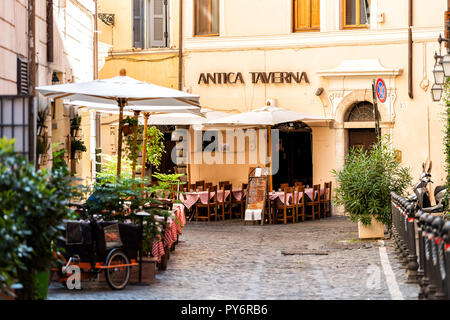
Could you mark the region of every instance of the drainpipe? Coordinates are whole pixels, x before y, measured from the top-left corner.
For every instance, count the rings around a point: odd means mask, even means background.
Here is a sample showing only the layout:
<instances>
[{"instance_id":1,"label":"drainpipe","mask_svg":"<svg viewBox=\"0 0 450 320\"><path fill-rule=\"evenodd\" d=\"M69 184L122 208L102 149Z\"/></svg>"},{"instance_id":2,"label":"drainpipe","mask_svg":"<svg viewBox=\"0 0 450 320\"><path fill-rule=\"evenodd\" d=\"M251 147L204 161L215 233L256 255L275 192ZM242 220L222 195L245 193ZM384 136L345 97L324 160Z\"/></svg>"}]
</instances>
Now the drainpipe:
<instances>
[{"instance_id":1,"label":"drainpipe","mask_svg":"<svg viewBox=\"0 0 450 320\"><path fill-rule=\"evenodd\" d=\"M412 37L413 15L413 0L409 0L408 11L408 93L410 98L412 99L414 98L413 91L413 42Z\"/></svg>"},{"instance_id":2,"label":"drainpipe","mask_svg":"<svg viewBox=\"0 0 450 320\"><path fill-rule=\"evenodd\" d=\"M35 25L36 15L35 0L28 0L28 54L29 76L29 116L29 139L30 143L29 150L29 158L31 162L33 162L35 167L37 168L36 153L36 129L35 120L37 116L37 100L35 96L36 94L35 88L37 83L36 74L36 23Z\"/></svg>"},{"instance_id":3,"label":"drainpipe","mask_svg":"<svg viewBox=\"0 0 450 320\"><path fill-rule=\"evenodd\" d=\"M181 92L183 84L182 78L183 74L183 22L183 0L179 0L179 65L178 84L178 88Z\"/></svg>"},{"instance_id":4,"label":"drainpipe","mask_svg":"<svg viewBox=\"0 0 450 320\"><path fill-rule=\"evenodd\" d=\"M94 26L93 61L93 69L94 67L93 74L94 80L97 80L99 78L98 69L98 0L94 0L95 9L94 18L93 16ZM95 164L97 159L96 155L98 149L98 153L101 153L101 116L99 112L95 112L95 122L94 120L95 128L95 141L94 159ZM95 172L97 174L97 165L93 165Z\"/></svg>"}]
</instances>

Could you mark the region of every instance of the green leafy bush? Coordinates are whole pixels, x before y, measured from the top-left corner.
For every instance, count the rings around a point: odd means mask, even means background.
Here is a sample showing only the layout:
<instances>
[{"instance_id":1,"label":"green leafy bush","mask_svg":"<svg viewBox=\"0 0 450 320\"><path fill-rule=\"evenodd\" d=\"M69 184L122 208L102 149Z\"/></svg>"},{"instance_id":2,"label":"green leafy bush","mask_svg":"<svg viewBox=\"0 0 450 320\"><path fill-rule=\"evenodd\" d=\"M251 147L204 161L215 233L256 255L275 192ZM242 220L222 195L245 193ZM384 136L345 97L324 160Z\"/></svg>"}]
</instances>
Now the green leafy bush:
<instances>
[{"instance_id":1,"label":"green leafy bush","mask_svg":"<svg viewBox=\"0 0 450 320\"><path fill-rule=\"evenodd\" d=\"M78 194L64 160L64 150L56 150L53 154L53 165L51 170L37 170L22 156L16 154L13 150L13 142L3 138L0 142L0 205L3 215L1 224L2 228L1 233L6 233L12 247L6 252L5 264L1 266L3 275L6 280L2 282L2 287L8 286L13 278L17 278L23 287L19 292L19 299L36 299L36 274L44 271L48 271L55 261L53 253L55 249L54 244L61 235L63 227L63 219L67 218L71 212L67 205L67 201ZM0 256L5 253L1 250Z\"/></svg>"},{"instance_id":2,"label":"green leafy bush","mask_svg":"<svg viewBox=\"0 0 450 320\"><path fill-rule=\"evenodd\" d=\"M152 195L163 193L167 185L155 186L144 186L148 183L147 179L137 178L132 179L131 168L131 161L127 159L122 159L122 169L120 179L117 180L116 169L117 171L117 157L113 157L104 155L104 169L98 174L90 195L86 204L89 214L100 214L103 219L109 221L118 221L123 222L128 221L137 224L141 223L139 219L134 213L143 210L151 215L144 218L143 238L144 236L143 251L144 255L150 254L152 241L160 235L163 240L164 236L163 232L165 221L160 221L157 216L165 218L169 217L173 213L161 207L162 202L148 195Z\"/></svg>"},{"instance_id":3,"label":"green leafy bush","mask_svg":"<svg viewBox=\"0 0 450 320\"><path fill-rule=\"evenodd\" d=\"M372 217L388 226L391 226L391 215L390 194L392 190L398 194L402 195L410 185L411 181L411 177L408 168L404 168L396 161L396 157L389 143L389 136L386 136L373 145L372 151L365 151L361 148L355 148L350 151L346 158L346 162L344 168L340 171L333 170L337 183L334 202L338 205L342 205L349 214L350 218L353 222L359 221L366 225L370 225Z\"/></svg>"}]
</instances>

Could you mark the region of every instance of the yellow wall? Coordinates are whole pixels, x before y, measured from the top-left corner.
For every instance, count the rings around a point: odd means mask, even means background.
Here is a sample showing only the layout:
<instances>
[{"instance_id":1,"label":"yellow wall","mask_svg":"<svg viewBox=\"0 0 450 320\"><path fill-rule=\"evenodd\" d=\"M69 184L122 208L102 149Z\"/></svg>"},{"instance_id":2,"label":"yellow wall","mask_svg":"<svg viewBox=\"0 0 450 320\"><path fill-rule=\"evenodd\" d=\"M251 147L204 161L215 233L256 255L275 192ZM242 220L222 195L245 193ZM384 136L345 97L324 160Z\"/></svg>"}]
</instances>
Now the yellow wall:
<instances>
[{"instance_id":1,"label":"yellow wall","mask_svg":"<svg viewBox=\"0 0 450 320\"><path fill-rule=\"evenodd\" d=\"M125 68L127 72L127 76L129 76L139 80L144 81L174 89L178 89L178 53L155 53L150 53L134 55L133 54L108 57L104 66L99 73L99 77L102 79L118 76L121 69Z\"/></svg>"},{"instance_id":2,"label":"yellow wall","mask_svg":"<svg viewBox=\"0 0 450 320\"><path fill-rule=\"evenodd\" d=\"M115 14L115 26L108 26L99 19L98 21L98 25L100 32L99 37L99 41L113 46L113 51L129 51L132 47L132 32L133 28L132 21L132 0L98 0L98 12L101 13ZM179 0L169 0L169 19L168 23L169 41L169 48L178 48L179 32ZM137 51L143 51L140 49L133 49Z\"/></svg>"}]
</instances>

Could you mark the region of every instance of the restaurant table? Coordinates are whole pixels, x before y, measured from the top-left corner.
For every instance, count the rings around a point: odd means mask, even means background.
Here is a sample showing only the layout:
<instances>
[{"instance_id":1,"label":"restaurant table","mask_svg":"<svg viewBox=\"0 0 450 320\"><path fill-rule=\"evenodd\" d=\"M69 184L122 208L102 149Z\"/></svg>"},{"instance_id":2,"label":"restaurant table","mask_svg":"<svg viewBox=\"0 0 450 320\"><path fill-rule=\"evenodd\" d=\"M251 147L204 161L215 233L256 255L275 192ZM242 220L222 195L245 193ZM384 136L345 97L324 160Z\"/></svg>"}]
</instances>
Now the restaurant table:
<instances>
[{"instance_id":1,"label":"restaurant table","mask_svg":"<svg viewBox=\"0 0 450 320\"><path fill-rule=\"evenodd\" d=\"M199 192L187 192L184 194L180 194L180 200L189 211L193 205L199 201L203 204L207 204L209 200L213 199L215 192L210 192L210 199L208 199L208 191L201 191ZM236 200L240 201L242 197L242 192L241 194L242 189L233 189L231 192ZM217 200L220 204L222 202L223 194L223 190L217 190ZM230 194L230 190L225 190L225 199L229 199L228 198ZM245 197L247 191L246 188L243 193Z\"/></svg>"}]
</instances>

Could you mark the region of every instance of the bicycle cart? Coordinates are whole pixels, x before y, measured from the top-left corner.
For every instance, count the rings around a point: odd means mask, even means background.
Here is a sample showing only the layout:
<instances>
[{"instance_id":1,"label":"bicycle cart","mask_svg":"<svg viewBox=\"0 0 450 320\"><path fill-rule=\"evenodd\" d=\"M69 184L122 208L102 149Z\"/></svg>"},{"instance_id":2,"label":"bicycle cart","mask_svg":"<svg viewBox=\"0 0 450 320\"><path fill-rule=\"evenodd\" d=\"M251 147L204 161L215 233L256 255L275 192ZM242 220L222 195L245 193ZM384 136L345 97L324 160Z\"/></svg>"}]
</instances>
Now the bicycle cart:
<instances>
[{"instance_id":1,"label":"bicycle cart","mask_svg":"<svg viewBox=\"0 0 450 320\"><path fill-rule=\"evenodd\" d=\"M138 266L137 259L137 253L139 249L139 228L136 224L125 223L96 221L95 219L89 219L89 221L65 221L64 240L59 240L58 246L64 249L59 256L63 264L57 269L53 269L58 276L58 282L66 285L68 280L71 275L64 273L68 270L72 270L74 265L80 269L81 280L88 280L99 279L102 271L110 288L114 290L120 290L125 288L128 284L131 272L131 267Z\"/></svg>"}]
</instances>

